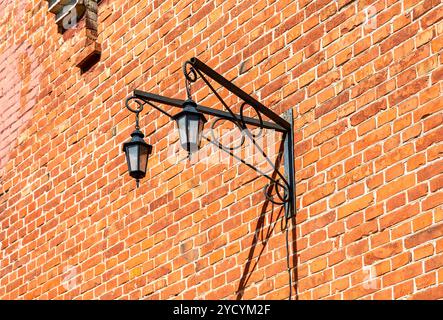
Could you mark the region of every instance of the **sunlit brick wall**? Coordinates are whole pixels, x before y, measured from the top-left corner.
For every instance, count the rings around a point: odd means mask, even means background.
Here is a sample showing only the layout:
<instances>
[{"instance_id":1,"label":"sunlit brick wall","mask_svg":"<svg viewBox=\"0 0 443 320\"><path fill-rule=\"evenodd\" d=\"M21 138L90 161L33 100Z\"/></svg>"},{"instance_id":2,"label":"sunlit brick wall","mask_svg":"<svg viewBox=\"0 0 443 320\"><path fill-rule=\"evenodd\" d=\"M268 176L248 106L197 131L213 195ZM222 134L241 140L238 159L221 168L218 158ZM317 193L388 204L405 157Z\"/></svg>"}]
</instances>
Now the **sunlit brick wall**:
<instances>
[{"instance_id":1,"label":"sunlit brick wall","mask_svg":"<svg viewBox=\"0 0 443 320\"><path fill-rule=\"evenodd\" d=\"M46 1L0 1L0 299L288 299L289 290L284 227L289 226L293 299L356 299L443 298L443 120L442 81L443 5L440 0L355 0L280 0L234 1L229 0L101 1L98 10L98 40L102 50L99 62L83 71L77 67L84 31L84 22L61 34ZM147 176L138 190L129 176L121 146L133 130L134 117L124 106L124 100L135 88L175 98L185 98L185 84L180 65L194 55L279 114L289 109L294 110L297 217L286 223L282 209L267 202L262 191L268 180L238 161L187 161L182 150L171 160L170 145L177 140L175 123L150 108L141 116L141 128L153 149ZM194 87L195 99L215 108L216 99L201 82Z\"/></svg>"}]
</instances>

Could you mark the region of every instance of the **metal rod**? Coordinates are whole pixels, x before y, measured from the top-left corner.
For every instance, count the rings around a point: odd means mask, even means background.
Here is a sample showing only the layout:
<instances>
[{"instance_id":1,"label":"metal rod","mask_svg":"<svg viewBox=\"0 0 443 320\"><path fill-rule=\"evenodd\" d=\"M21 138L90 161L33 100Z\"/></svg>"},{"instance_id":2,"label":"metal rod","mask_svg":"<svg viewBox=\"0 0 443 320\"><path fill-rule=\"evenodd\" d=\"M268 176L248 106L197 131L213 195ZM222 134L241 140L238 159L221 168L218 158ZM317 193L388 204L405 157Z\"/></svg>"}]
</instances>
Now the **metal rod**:
<instances>
[{"instance_id":1,"label":"metal rod","mask_svg":"<svg viewBox=\"0 0 443 320\"><path fill-rule=\"evenodd\" d=\"M170 118L173 116L171 115L170 114L159 107L153 104L151 101L147 100L143 100L144 102L148 104L152 107L164 114Z\"/></svg>"},{"instance_id":2,"label":"metal rod","mask_svg":"<svg viewBox=\"0 0 443 320\"><path fill-rule=\"evenodd\" d=\"M290 123L283 119L278 115L238 87L228 80L213 70L205 64L198 59L194 57L189 60L194 67L194 68L203 72L204 73L234 94L249 104L255 106L263 114L279 125L287 130L291 129Z\"/></svg>"},{"instance_id":3,"label":"metal rod","mask_svg":"<svg viewBox=\"0 0 443 320\"><path fill-rule=\"evenodd\" d=\"M178 99L170 98L155 94L138 90L134 90L134 96L146 102L155 102L172 106L182 108L185 101ZM234 121L240 120L240 115L234 114L235 118L229 113L224 111L207 107L201 105L197 105L197 110L205 114L217 117ZM263 121L263 128L267 129L271 129L280 132L286 132L287 130L281 126L272 122L267 121ZM261 122L257 119L249 117L244 117L244 123L255 126L260 126ZM161 112L165 113L164 111Z\"/></svg>"},{"instance_id":4,"label":"metal rod","mask_svg":"<svg viewBox=\"0 0 443 320\"><path fill-rule=\"evenodd\" d=\"M241 121L238 120L233 112L214 88L213 87L210 82L209 82L201 71L197 69L196 71L200 76L201 78L211 90L216 97L217 97L220 102L225 108L234 120L238 127L243 129L243 125L244 126Z\"/></svg>"},{"instance_id":5,"label":"metal rod","mask_svg":"<svg viewBox=\"0 0 443 320\"><path fill-rule=\"evenodd\" d=\"M285 134L284 141L284 165L285 175L288 181L289 197L288 201L285 205L285 215L288 219L294 216L295 212L295 184L294 151L293 134L294 136L293 116L293 112L291 108L283 115L290 124L291 128L289 132Z\"/></svg>"},{"instance_id":6,"label":"metal rod","mask_svg":"<svg viewBox=\"0 0 443 320\"><path fill-rule=\"evenodd\" d=\"M231 156L247 166L266 178L276 184L279 184L279 182L271 177L271 176L265 173L259 169L253 166L252 164L248 163L247 162L230 151L227 150L207 137L205 136L203 136L203 138L220 149L221 150L231 155Z\"/></svg>"}]
</instances>

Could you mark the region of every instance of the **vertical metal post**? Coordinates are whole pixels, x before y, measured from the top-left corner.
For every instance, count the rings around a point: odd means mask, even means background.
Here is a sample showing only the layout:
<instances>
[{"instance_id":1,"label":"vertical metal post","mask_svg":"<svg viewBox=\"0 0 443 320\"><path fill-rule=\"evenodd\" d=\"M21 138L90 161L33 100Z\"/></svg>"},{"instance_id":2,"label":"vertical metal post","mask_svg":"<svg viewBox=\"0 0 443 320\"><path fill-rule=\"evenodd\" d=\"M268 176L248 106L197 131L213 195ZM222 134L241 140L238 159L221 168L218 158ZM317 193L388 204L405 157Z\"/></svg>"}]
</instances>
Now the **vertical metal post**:
<instances>
[{"instance_id":1,"label":"vertical metal post","mask_svg":"<svg viewBox=\"0 0 443 320\"><path fill-rule=\"evenodd\" d=\"M290 126L290 130L285 134L284 149L284 167L285 175L289 184L289 201L285 205L285 214L286 218L290 218L294 216L295 212L295 181L294 146L293 140L294 135L293 113L292 108L283 113L282 118L289 122Z\"/></svg>"}]
</instances>

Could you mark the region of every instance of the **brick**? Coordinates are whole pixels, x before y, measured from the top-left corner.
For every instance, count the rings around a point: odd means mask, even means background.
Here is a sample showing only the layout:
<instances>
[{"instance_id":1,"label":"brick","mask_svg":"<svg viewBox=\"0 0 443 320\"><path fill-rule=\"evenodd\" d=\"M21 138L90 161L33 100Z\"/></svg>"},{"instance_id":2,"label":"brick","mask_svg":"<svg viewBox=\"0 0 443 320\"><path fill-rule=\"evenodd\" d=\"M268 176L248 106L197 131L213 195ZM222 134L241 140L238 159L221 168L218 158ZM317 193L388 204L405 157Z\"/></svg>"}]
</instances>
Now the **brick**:
<instances>
[{"instance_id":1,"label":"brick","mask_svg":"<svg viewBox=\"0 0 443 320\"><path fill-rule=\"evenodd\" d=\"M398 299L402 297L407 296L414 292L414 284L412 280L396 285L394 288L394 299Z\"/></svg>"},{"instance_id":2,"label":"brick","mask_svg":"<svg viewBox=\"0 0 443 320\"><path fill-rule=\"evenodd\" d=\"M335 274L339 277L346 275L354 271L361 269L362 265L362 262L360 257L355 257L357 258L347 260L335 266L334 269Z\"/></svg>"},{"instance_id":3,"label":"brick","mask_svg":"<svg viewBox=\"0 0 443 320\"><path fill-rule=\"evenodd\" d=\"M329 206L332 208L334 208L346 201L345 193L343 192L339 193L338 193L330 198L329 202Z\"/></svg>"},{"instance_id":4,"label":"brick","mask_svg":"<svg viewBox=\"0 0 443 320\"><path fill-rule=\"evenodd\" d=\"M316 108L315 113L316 118L318 118L325 114L326 114L331 111L342 105L348 101L349 101L349 91L345 91L336 97L329 100L322 104L320 107Z\"/></svg>"},{"instance_id":5,"label":"brick","mask_svg":"<svg viewBox=\"0 0 443 320\"><path fill-rule=\"evenodd\" d=\"M442 80L443 78L443 68L441 67L432 72L431 78L432 84L434 84ZM434 66L432 65L427 68L430 69Z\"/></svg>"},{"instance_id":6,"label":"brick","mask_svg":"<svg viewBox=\"0 0 443 320\"><path fill-rule=\"evenodd\" d=\"M432 52L434 52L435 53L440 51L443 46L443 36L439 36L437 37L431 41Z\"/></svg>"},{"instance_id":7,"label":"brick","mask_svg":"<svg viewBox=\"0 0 443 320\"><path fill-rule=\"evenodd\" d=\"M308 96L311 96L330 85L339 79L340 75L338 71L332 71L334 72L329 73L322 77L318 79L308 87Z\"/></svg>"},{"instance_id":8,"label":"brick","mask_svg":"<svg viewBox=\"0 0 443 320\"><path fill-rule=\"evenodd\" d=\"M417 137L421 134L422 130L422 125L420 124L418 124L416 125L406 129L402 134L402 141L405 142Z\"/></svg>"},{"instance_id":9,"label":"brick","mask_svg":"<svg viewBox=\"0 0 443 320\"><path fill-rule=\"evenodd\" d=\"M415 179L414 175L410 174L411 175L404 176L389 183L385 185L377 191L377 201L383 200L393 195L398 193L411 187L415 184Z\"/></svg>"},{"instance_id":10,"label":"brick","mask_svg":"<svg viewBox=\"0 0 443 320\"><path fill-rule=\"evenodd\" d=\"M405 194L399 194L387 200L386 205L386 209L388 212L396 209L403 206L406 202L406 198Z\"/></svg>"},{"instance_id":11,"label":"brick","mask_svg":"<svg viewBox=\"0 0 443 320\"><path fill-rule=\"evenodd\" d=\"M394 130L393 132L395 133L407 127L411 124L412 120L412 118L410 114L408 114L399 119L395 121L394 122Z\"/></svg>"},{"instance_id":12,"label":"brick","mask_svg":"<svg viewBox=\"0 0 443 320\"><path fill-rule=\"evenodd\" d=\"M423 200L422 207L423 210L428 210L436 207L442 204L443 202L443 192L437 192L430 195L430 196Z\"/></svg>"},{"instance_id":13,"label":"brick","mask_svg":"<svg viewBox=\"0 0 443 320\"><path fill-rule=\"evenodd\" d=\"M366 135L361 139L356 141L355 146L356 153L362 150L375 143L388 137L392 129L388 126L384 126L379 129L378 129L367 135Z\"/></svg>"},{"instance_id":14,"label":"brick","mask_svg":"<svg viewBox=\"0 0 443 320\"><path fill-rule=\"evenodd\" d=\"M432 0L420 4L414 8L412 13L413 15L413 20L416 20L430 10L433 6L437 6L439 3L438 1Z\"/></svg>"},{"instance_id":15,"label":"brick","mask_svg":"<svg viewBox=\"0 0 443 320\"><path fill-rule=\"evenodd\" d=\"M426 195L428 191L428 188L426 184L421 184L409 190L408 191L408 199L410 202L418 199Z\"/></svg>"},{"instance_id":16,"label":"brick","mask_svg":"<svg viewBox=\"0 0 443 320\"><path fill-rule=\"evenodd\" d=\"M353 89L351 93L351 98L355 98L366 92L370 89L374 87L375 87L383 82L387 80L387 74L386 69L375 74L371 75L363 80L355 87Z\"/></svg>"},{"instance_id":17,"label":"brick","mask_svg":"<svg viewBox=\"0 0 443 320\"><path fill-rule=\"evenodd\" d=\"M443 135L443 128L437 128L437 129L423 136L422 136L416 140L416 149L418 152L428 148L435 143L437 143L441 142L443 138L442 133Z\"/></svg>"},{"instance_id":18,"label":"brick","mask_svg":"<svg viewBox=\"0 0 443 320\"><path fill-rule=\"evenodd\" d=\"M313 142L314 146L321 144L330 139L333 137L340 135L346 128L346 123L347 122L343 121L339 123L322 131L313 138Z\"/></svg>"},{"instance_id":19,"label":"brick","mask_svg":"<svg viewBox=\"0 0 443 320\"><path fill-rule=\"evenodd\" d=\"M301 253L300 254L300 260L302 263L306 261L308 261L324 254L328 252L332 249L332 244L331 240L326 242L320 243L312 247L307 251L306 250Z\"/></svg>"},{"instance_id":20,"label":"brick","mask_svg":"<svg viewBox=\"0 0 443 320\"><path fill-rule=\"evenodd\" d=\"M380 227L383 229L390 227L399 223L417 214L419 210L419 205L417 204L410 204L406 206L389 213L389 214L384 215L380 220Z\"/></svg>"},{"instance_id":21,"label":"brick","mask_svg":"<svg viewBox=\"0 0 443 320\"><path fill-rule=\"evenodd\" d=\"M303 205L306 206L311 204L331 194L335 189L335 183L329 183L319 187L311 192L311 193L306 194L303 198Z\"/></svg>"},{"instance_id":22,"label":"brick","mask_svg":"<svg viewBox=\"0 0 443 320\"><path fill-rule=\"evenodd\" d=\"M430 288L426 290L417 293L411 296L411 299L420 300L434 300L441 299L443 296L443 285L438 285L440 286Z\"/></svg>"},{"instance_id":23,"label":"brick","mask_svg":"<svg viewBox=\"0 0 443 320\"><path fill-rule=\"evenodd\" d=\"M374 233L377 232L378 228L377 223L374 219L370 221L360 225L344 235L343 240L343 245L347 245L363 238L368 236L369 235Z\"/></svg>"},{"instance_id":24,"label":"brick","mask_svg":"<svg viewBox=\"0 0 443 320\"><path fill-rule=\"evenodd\" d=\"M431 273L431 274L424 275L415 279L415 284L418 290L431 286L435 285L436 281L436 275Z\"/></svg>"},{"instance_id":25,"label":"brick","mask_svg":"<svg viewBox=\"0 0 443 320\"><path fill-rule=\"evenodd\" d=\"M424 125L424 131L426 132L438 127L443 123L443 114L442 114L436 113L438 114L433 115L425 120Z\"/></svg>"},{"instance_id":26,"label":"brick","mask_svg":"<svg viewBox=\"0 0 443 320\"><path fill-rule=\"evenodd\" d=\"M356 168L348 173L338 181L338 188L339 190L350 185L355 183L368 176L372 174L372 166L368 166L367 165Z\"/></svg>"},{"instance_id":27,"label":"brick","mask_svg":"<svg viewBox=\"0 0 443 320\"><path fill-rule=\"evenodd\" d=\"M372 193L361 198L357 199L350 203L346 205L339 207L338 212L338 218L340 219L345 217L355 212L360 211L370 205L374 199Z\"/></svg>"},{"instance_id":28,"label":"brick","mask_svg":"<svg viewBox=\"0 0 443 320\"><path fill-rule=\"evenodd\" d=\"M435 192L439 190L443 187L443 175L441 175L437 177L432 179L430 182L430 188L431 192Z\"/></svg>"},{"instance_id":29,"label":"brick","mask_svg":"<svg viewBox=\"0 0 443 320\"><path fill-rule=\"evenodd\" d=\"M393 271L403 267L410 264L412 260L412 256L410 252L405 252L396 256L391 259L391 264L392 268L391 271Z\"/></svg>"},{"instance_id":30,"label":"brick","mask_svg":"<svg viewBox=\"0 0 443 320\"><path fill-rule=\"evenodd\" d=\"M386 108L386 100L382 100L380 101L372 104L365 108L364 110L360 111L351 117L351 124L354 126L364 121L378 113L381 110L385 110Z\"/></svg>"},{"instance_id":31,"label":"brick","mask_svg":"<svg viewBox=\"0 0 443 320\"><path fill-rule=\"evenodd\" d=\"M414 250L414 260L419 260L428 257L432 255L434 251L433 245L432 244L428 244Z\"/></svg>"},{"instance_id":32,"label":"brick","mask_svg":"<svg viewBox=\"0 0 443 320\"><path fill-rule=\"evenodd\" d=\"M349 155L351 154L351 150L349 146L342 148L333 153L332 153L327 156L322 158L317 162L316 167L318 171L321 171L325 169L330 167L340 161L344 159Z\"/></svg>"},{"instance_id":33,"label":"brick","mask_svg":"<svg viewBox=\"0 0 443 320\"><path fill-rule=\"evenodd\" d=\"M425 272L429 272L429 271L437 269L443 266L443 255L437 255L425 261Z\"/></svg>"},{"instance_id":34,"label":"brick","mask_svg":"<svg viewBox=\"0 0 443 320\"><path fill-rule=\"evenodd\" d=\"M426 158L424 154L418 154L408 159L406 168L407 168L408 171L412 171L426 163ZM418 179L417 179L419 183L421 181L419 177Z\"/></svg>"},{"instance_id":35,"label":"brick","mask_svg":"<svg viewBox=\"0 0 443 320\"><path fill-rule=\"evenodd\" d=\"M422 77L408 84L402 88L402 89L395 92L389 96L389 105L392 106L396 105L400 102L404 100L414 94L418 92L423 88L426 87L426 83L428 82L428 77Z\"/></svg>"},{"instance_id":36,"label":"brick","mask_svg":"<svg viewBox=\"0 0 443 320\"><path fill-rule=\"evenodd\" d=\"M417 32L419 27L417 23L408 26L390 36L384 41L381 43L380 48L382 54L383 54L394 47L395 46L408 39L415 35Z\"/></svg>"},{"instance_id":37,"label":"brick","mask_svg":"<svg viewBox=\"0 0 443 320\"><path fill-rule=\"evenodd\" d=\"M440 10L432 10L431 12L426 15L420 20L420 24L421 28L425 29L442 19L443 15ZM433 0L429 2L424 6L429 8L430 6L434 7L437 2L439 1ZM422 14L423 13L427 11L426 9L420 10ZM419 15L420 14L416 15L419 16Z\"/></svg>"},{"instance_id":38,"label":"brick","mask_svg":"<svg viewBox=\"0 0 443 320\"><path fill-rule=\"evenodd\" d=\"M410 54L406 56L399 59L395 60L395 63L390 67L390 71L392 75L393 76L400 72L401 72L406 69L420 61L429 57L430 49L428 48L430 47L425 45L416 50Z\"/></svg>"},{"instance_id":39,"label":"brick","mask_svg":"<svg viewBox=\"0 0 443 320\"><path fill-rule=\"evenodd\" d=\"M408 248L414 247L424 243L433 239L437 237L441 237L443 234L443 226L442 224L438 224L431 227L417 233L405 239L405 247Z\"/></svg>"},{"instance_id":40,"label":"brick","mask_svg":"<svg viewBox=\"0 0 443 320\"><path fill-rule=\"evenodd\" d=\"M415 263L417 264L412 264L398 270L391 273L389 273L383 277L382 281L384 286L387 286L398 283L407 279L414 278L412 277L417 276L422 273L422 267L420 263Z\"/></svg>"},{"instance_id":41,"label":"brick","mask_svg":"<svg viewBox=\"0 0 443 320\"><path fill-rule=\"evenodd\" d=\"M417 122L421 120L442 110L442 106L443 100L442 98L439 98L439 99L431 101L422 107L414 111L414 122Z\"/></svg>"},{"instance_id":42,"label":"brick","mask_svg":"<svg viewBox=\"0 0 443 320\"><path fill-rule=\"evenodd\" d=\"M375 249L369 252L364 255L364 261L366 265L373 265L375 262L386 259L395 255L401 252L402 250L402 246L401 244L399 241L392 243L390 243Z\"/></svg>"},{"instance_id":43,"label":"brick","mask_svg":"<svg viewBox=\"0 0 443 320\"><path fill-rule=\"evenodd\" d=\"M325 270L325 271L312 276L301 280L299 285L300 285L302 291L313 288L313 287L317 287L326 282L332 279L332 274L331 270Z\"/></svg>"},{"instance_id":44,"label":"brick","mask_svg":"<svg viewBox=\"0 0 443 320\"><path fill-rule=\"evenodd\" d=\"M431 178L443 173L443 160L441 160L429 165L417 172L417 181L420 182L431 179Z\"/></svg>"}]
</instances>

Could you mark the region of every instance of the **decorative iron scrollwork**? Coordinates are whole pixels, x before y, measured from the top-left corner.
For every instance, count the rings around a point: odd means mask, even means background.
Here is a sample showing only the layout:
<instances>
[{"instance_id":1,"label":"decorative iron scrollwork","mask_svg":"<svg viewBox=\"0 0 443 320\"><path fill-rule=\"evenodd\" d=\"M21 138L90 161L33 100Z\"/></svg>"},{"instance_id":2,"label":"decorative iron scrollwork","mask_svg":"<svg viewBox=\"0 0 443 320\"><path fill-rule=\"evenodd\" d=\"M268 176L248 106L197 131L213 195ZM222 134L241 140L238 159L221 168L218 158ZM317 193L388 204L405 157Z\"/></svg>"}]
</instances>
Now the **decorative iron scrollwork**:
<instances>
[{"instance_id":1,"label":"decorative iron scrollwork","mask_svg":"<svg viewBox=\"0 0 443 320\"><path fill-rule=\"evenodd\" d=\"M262 135L263 131L263 120L261 114L257 109L258 108L246 102L243 102L240 108L240 120L242 123L244 130L248 130L251 135L253 138L257 138ZM248 105L251 106L253 108L257 115L259 120L259 124L258 126L260 129L259 133L255 134L252 133L247 126L245 122L244 113L244 107Z\"/></svg>"},{"instance_id":2,"label":"decorative iron scrollwork","mask_svg":"<svg viewBox=\"0 0 443 320\"><path fill-rule=\"evenodd\" d=\"M289 189L287 185L285 184L281 184L278 179L274 181L271 181L271 182L264 186L263 191L267 200L277 205L283 205L287 203L290 199L289 194ZM275 196L273 196L272 188L273 189L275 190L275 194L278 198L281 201L278 201L274 200ZM280 189L283 189L283 195L281 194Z\"/></svg>"},{"instance_id":3,"label":"decorative iron scrollwork","mask_svg":"<svg viewBox=\"0 0 443 320\"><path fill-rule=\"evenodd\" d=\"M193 83L197 81L197 74L195 70L190 61L187 61L183 63L183 73L186 79L186 86L187 98L190 99L191 99L191 83Z\"/></svg>"},{"instance_id":4,"label":"decorative iron scrollwork","mask_svg":"<svg viewBox=\"0 0 443 320\"><path fill-rule=\"evenodd\" d=\"M127 97L125 104L126 108L132 112L135 113L136 119L136 123L135 125L136 129L140 129L139 122L139 114L143 111L145 102L137 97L133 96L132 96L128 98ZM138 106L139 107L135 109L130 106L130 102L133 100Z\"/></svg>"},{"instance_id":5,"label":"decorative iron scrollwork","mask_svg":"<svg viewBox=\"0 0 443 320\"><path fill-rule=\"evenodd\" d=\"M210 131L211 129L211 135L213 140L218 147L224 150L226 150L233 151L242 147L246 141L244 132L242 128L238 125L238 123L229 119L221 118L217 118L212 122L211 126ZM229 121L233 123L234 125L240 132L241 133L240 144L232 147L223 145L220 141L221 137L217 138L214 133L216 124L221 121Z\"/></svg>"}]
</instances>

